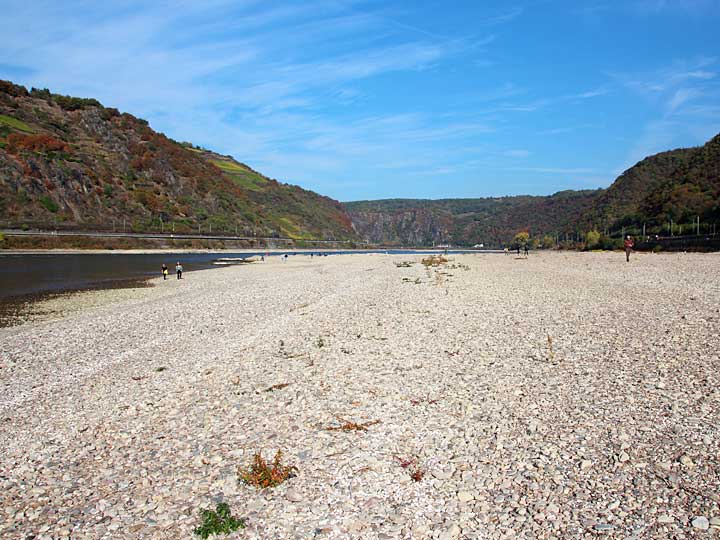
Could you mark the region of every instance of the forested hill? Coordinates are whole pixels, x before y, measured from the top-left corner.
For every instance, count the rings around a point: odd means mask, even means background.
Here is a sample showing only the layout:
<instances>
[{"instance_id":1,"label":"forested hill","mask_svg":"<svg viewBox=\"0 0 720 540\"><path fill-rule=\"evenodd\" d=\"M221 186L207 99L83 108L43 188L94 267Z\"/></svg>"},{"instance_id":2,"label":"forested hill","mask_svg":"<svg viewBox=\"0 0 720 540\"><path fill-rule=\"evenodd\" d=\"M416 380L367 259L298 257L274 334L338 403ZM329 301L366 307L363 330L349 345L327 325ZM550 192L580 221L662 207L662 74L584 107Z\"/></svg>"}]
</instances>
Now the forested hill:
<instances>
[{"instance_id":1,"label":"forested hill","mask_svg":"<svg viewBox=\"0 0 720 540\"><path fill-rule=\"evenodd\" d=\"M151 129L146 121L101 105L98 101L53 94L46 90L28 89L0 80L0 220L3 227L12 224L77 227L105 227L125 221L129 230L154 230L172 225L177 232L197 230L307 239L355 239L356 235L344 207L336 201L307 190L270 179L228 156L222 156L186 143L179 143Z\"/></svg>"},{"instance_id":2,"label":"forested hill","mask_svg":"<svg viewBox=\"0 0 720 540\"><path fill-rule=\"evenodd\" d=\"M348 202L344 203L360 236L375 242L403 245L419 245L448 244L470 246L481 243L487 246L499 246L509 242L519 230L528 230L536 237L571 229L592 206L600 190L585 191L563 191L550 196L519 196L494 198L430 200L398 199Z\"/></svg>"},{"instance_id":3,"label":"forested hill","mask_svg":"<svg viewBox=\"0 0 720 540\"><path fill-rule=\"evenodd\" d=\"M669 151L647 157L625 172L606 190L598 197L591 210L585 217L585 225L601 230L609 226L616 228L621 226L639 231L644 223L647 230L662 231L670 219L677 225L689 225L699 216L701 224L720 223L720 133L703 146Z\"/></svg>"},{"instance_id":4,"label":"forested hill","mask_svg":"<svg viewBox=\"0 0 720 540\"><path fill-rule=\"evenodd\" d=\"M517 232L525 230L542 243L544 235L580 237L592 229L619 239L623 231L637 235L644 230L649 234L669 234L667 224L672 220L675 233L694 230L692 224L699 216L701 232L709 232L720 223L720 134L701 147L673 150L648 157L626 171L608 189L589 191L563 191L550 196L525 196L473 199L420 200L404 199L344 202L360 235L372 241L403 245L449 244L467 246L483 243L487 246L500 246L511 242Z\"/></svg>"}]
</instances>

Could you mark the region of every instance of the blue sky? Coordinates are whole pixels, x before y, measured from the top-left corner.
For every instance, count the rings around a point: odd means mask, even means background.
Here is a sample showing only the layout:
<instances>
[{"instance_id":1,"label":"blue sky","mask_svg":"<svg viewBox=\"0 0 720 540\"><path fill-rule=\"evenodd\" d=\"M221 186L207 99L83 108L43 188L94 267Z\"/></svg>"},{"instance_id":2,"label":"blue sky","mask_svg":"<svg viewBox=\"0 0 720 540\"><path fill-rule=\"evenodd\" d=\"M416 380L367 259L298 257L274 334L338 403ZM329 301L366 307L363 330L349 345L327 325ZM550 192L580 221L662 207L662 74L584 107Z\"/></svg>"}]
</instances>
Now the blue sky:
<instances>
[{"instance_id":1,"label":"blue sky","mask_svg":"<svg viewBox=\"0 0 720 540\"><path fill-rule=\"evenodd\" d=\"M624 170L649 154L674 147L700 145L720 131L720 0L529 0L524 2L311 0L296 2L205 0L181 1L1 1L3 46L0 50L0 78L65 94L90 97L148 120L155 130L233 156L272 177L342 200L406 197L421 198L476 197L521 194L549 194L562 189L606 187Z\"/></svg>"}]
</instances>

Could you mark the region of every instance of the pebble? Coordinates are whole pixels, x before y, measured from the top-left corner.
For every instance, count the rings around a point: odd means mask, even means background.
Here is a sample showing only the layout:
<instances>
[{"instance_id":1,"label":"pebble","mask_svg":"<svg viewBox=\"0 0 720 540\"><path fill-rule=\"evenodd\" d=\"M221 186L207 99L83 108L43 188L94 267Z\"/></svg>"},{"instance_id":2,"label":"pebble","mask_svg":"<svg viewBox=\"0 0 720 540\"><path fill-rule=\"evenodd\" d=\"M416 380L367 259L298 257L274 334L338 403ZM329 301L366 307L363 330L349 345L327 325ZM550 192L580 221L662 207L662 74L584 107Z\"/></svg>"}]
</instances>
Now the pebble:
<instances>
[{"instance_id":1,"label":"pebble","mask_svg":"<svg viewBox=\"0 0 720 540\"><path fill-rule=\"evenodd\" d=\"M695 529L705 530L709 529L710 525L708 518L703 516L699 516L692 519L691 524Z\"/></svg>"}]
</instances>

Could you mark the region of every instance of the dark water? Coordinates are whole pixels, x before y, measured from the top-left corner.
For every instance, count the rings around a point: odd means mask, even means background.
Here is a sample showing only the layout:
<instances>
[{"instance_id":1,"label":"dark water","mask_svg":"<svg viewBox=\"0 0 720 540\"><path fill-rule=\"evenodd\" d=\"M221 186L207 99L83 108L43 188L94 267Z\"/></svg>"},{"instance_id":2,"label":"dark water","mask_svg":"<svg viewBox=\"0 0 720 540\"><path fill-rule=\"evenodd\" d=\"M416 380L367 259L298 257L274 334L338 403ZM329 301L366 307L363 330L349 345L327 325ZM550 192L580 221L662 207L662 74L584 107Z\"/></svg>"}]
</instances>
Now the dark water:
<instances>
[{"instance_id":1,"label":"dark water","mask_svg":"<svg viewBox=\"0 0 720 540\"><path fill-rule=\"evenodd\" d=\"M0 303L46 294L98 288L107 288L137 284L148 278L159 276L161 265L167 263L172 278L176 261L180 261L185 272L218 267L212 263L219 258L243 258L262 255L266 252L247 253L217 252L207 253L124 254L120 253L84 254L80 253L66 254L28 254L10 255L0 254ZM374 251L345 251L327 252L328 256L335 254L368 253L414 254L429 252L410 250L378 250ZM308 256L311 252L317 255L318 251L287 251L288 256ZM272 256L282 256L285 252L268 254ZM464 251L449 251L449 253L461 253Z\"/></svg>"}]
</instances>

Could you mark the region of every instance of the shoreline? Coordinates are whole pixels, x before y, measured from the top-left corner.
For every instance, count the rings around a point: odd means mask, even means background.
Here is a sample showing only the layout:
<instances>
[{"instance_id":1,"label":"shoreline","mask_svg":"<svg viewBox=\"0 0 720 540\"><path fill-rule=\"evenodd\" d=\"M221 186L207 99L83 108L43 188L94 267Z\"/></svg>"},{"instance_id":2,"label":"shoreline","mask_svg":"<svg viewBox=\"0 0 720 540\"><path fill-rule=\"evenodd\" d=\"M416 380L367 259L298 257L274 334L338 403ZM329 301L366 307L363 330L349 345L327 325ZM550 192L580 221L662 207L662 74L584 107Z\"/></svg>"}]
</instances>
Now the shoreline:
<instances>
[{"instance_id":1,"label":"shoreline","mask_svg":"<svg viewBox=\"0 0 720 540\"><path fill-rule=\"evenodd\" d=\"M226 249L119 249L115 250L101 249L48 249L26 250L0 250L0 256L4 255L65 254L150 254L179 253L189 254L236 253L268 253L272 254L285 253L346 253L350 252L359 254L389 251L414 252L425 252L432 253L443 252L445 248L395 248L344 249L324 249L302 248L281 249L277 248L259 249L242 248L234 249L230 248ZM449 252L484 253L502 253L502 250L483 249L483 250L468 248L448 248Z\"/></svg>"}]
</instances>

